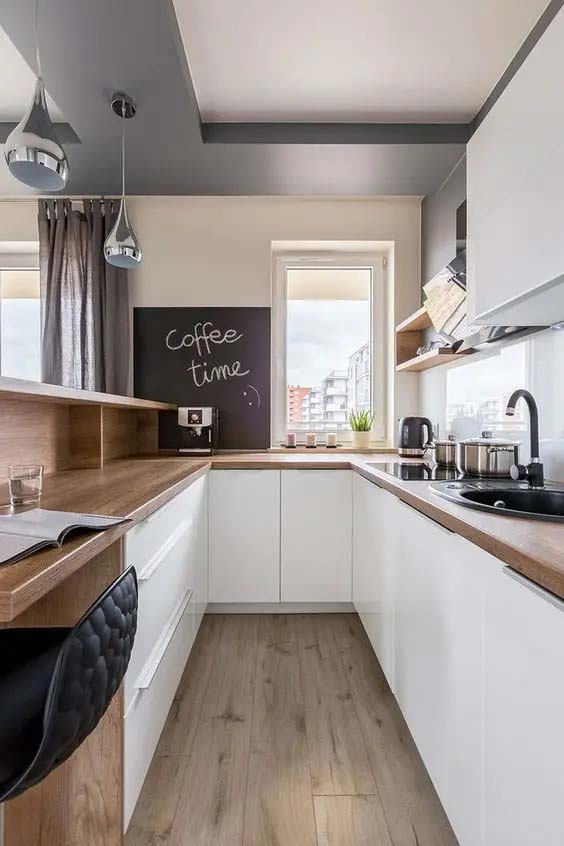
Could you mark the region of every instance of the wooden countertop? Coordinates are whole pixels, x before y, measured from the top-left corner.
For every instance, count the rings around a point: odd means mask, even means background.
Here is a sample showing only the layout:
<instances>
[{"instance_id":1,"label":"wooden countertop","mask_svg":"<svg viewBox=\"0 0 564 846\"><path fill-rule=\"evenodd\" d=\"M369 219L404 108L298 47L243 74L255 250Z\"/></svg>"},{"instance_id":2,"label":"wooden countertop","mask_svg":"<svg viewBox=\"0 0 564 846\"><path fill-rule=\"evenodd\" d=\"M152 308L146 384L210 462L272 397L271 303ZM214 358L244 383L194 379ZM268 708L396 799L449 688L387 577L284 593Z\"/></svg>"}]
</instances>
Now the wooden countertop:
<instances>
[{"instance_id":1,"label":"wooden countertop","mask_svg":"<svg viewBox=\"0 0 564 846\"><path fill-rule=\"evenodd\" d=\"M370 463L397 459L395 455L314 454L243 453L214 456L211 460L172 456L138 457L113 461L101 469L68 470L46 477L41 507L129 517L132 522L102 533L91 533L73 537L60 549L50 549L0 569L0 622L10 621L125 533L130 528L210 469L352 469L438 522L479 546L545 588L564 599L564 525L489 514L465 508L442 499L431 492L427 482L402 482L372 467ZM5 486L0 493L0 501L7 501Z\"/></svg>"}]
</instances>

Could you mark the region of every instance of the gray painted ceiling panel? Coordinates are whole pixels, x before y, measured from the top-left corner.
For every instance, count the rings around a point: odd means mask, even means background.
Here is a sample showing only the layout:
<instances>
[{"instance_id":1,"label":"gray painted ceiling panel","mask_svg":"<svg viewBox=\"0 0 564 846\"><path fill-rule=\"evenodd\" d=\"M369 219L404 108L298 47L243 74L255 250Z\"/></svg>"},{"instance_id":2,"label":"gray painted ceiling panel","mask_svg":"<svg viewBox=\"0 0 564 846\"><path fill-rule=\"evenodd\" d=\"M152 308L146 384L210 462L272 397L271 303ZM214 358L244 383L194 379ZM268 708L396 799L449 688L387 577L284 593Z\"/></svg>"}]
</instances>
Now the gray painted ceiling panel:
<instances>
[{"instance_id":1,"label":"gray painted ceiling panel","mask_svg":"<svg viewBox=\"0 0 564 846\"><path fill-rule=\"evenodd\" d=\"M137 117L128 124L128 194L275 195L424 195L437 186L462 156L464 143L394 144L203 144L199 113L171 0L41 0L40 36L46 86L82 143L67 146L72 175L66 192L73 195L118 194L120 189L120 121L110 112L109 99L114 90L124 90L139 102ZM1 0L0 23L26 60L33 65L33 0ZM1 166L0 194L16 195L29 193Z\"/></svg>"}]
</instances>

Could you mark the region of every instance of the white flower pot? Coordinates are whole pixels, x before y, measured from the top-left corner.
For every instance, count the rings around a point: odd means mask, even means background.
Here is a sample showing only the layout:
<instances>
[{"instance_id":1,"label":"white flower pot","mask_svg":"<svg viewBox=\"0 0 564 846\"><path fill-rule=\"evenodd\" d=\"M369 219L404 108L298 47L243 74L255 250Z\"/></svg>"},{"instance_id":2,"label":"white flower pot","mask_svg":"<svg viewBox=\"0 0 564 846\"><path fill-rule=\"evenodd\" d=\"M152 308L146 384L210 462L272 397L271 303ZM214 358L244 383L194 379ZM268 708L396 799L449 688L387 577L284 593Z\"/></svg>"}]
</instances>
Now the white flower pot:
<instances>
[{"instance_id":1,"label":"white flower pot","mask_svg":"<svg viewBox=\"0 0 564 846\"><path fill-rule=\"evenodd\" d=\"M368 449L370 446L372 431L352 431L352 442L353 448L358 449Z\"/></svg>"}]
</instances>

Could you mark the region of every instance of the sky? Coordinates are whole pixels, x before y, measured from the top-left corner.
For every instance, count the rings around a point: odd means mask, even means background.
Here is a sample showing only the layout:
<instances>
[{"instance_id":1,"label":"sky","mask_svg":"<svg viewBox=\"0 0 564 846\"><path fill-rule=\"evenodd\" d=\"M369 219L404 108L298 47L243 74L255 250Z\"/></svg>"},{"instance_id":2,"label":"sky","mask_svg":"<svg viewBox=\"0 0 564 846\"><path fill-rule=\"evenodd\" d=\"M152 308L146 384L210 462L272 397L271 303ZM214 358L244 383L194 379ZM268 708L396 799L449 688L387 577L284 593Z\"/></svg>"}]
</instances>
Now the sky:
<instances>
[{"instance_id":1,"label":"sky","mask_svg":"<svg viewBox=\"0 0 564 846\"><path fill-rule=\"evenodd\" d=\"M332 369L347 369L349 356L370 339L370 310L369 301L361 301L287 300L287 381L289 385L300 385L308 387L319 385L322 380Z\"/></svg>"},{"instance_id":2,"label":"sky","mask_svg":"<svg viewBox=\"0 0 564 846\"><path fill-rule=\"evenodd\" d=\"M40 299L15 299L7 298L2 300L0 333L1 341L1 376L13 377L35 381L40 381L41 376L40 365Z\"/></svg>"}]
</instances>

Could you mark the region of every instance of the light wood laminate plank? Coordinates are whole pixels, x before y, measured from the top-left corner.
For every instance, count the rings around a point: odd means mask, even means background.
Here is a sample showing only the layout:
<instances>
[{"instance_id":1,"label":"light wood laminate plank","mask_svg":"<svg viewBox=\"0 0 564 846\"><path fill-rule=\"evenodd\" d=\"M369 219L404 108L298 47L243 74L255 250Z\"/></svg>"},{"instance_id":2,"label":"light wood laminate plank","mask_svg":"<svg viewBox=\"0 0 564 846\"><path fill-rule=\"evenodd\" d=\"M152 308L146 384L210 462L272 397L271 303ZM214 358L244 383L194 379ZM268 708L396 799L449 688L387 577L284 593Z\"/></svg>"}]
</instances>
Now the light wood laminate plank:
<instances>
[{"instance_id":1,"label":"light wood laminate plank","mask_svg":"<svg viewBox=\"0 0 564 846\"><path fill-rule=\"evenodd\" d=\"M204 617L165 724L156 752L157 756L189 756L198 725L202 706L209 683L217 653L224 624L223 618L212 615Z\"/></svg>"},{"instance_id":2,"label":"light wood laminate plank","mask_svg":"<svg viewBox=\"0 0 564 846\"><path fill-rule=\"evenodd\" d=\"M258 636L258 616L242 616L224 617L222 635L204 702L170 838L170 846L182 846L212 843L216 846L232 846L242 842L245 801Z\"/></svg>"},{"instance_id":3,"label":"light wood laminate plank","mask_svg":"<svg viewBox=\"0 0 564 846\"><path fill-rule=\"evenodd\" d=\"M185 776L188 759L184 757L161 756L156 755L151 764L134 813L124 839L124 846L164 846L168 843Z\"/></svg>"},{"instance_id":4,"label":"light wood laminate plank","mask_svg":"<svg viewBox=\"0 0 564 846\"><path fill-rule=\"evenodd\" d=\"M315 822L311 790L305 722L305 712L302 693L295 619L287 615L262 615L260 622L244 833L243 846L316 846Z\"/></svg>"},{"instance_id":5,"label":"light wood laminate plank","mask_svg":"<svg viewBox=\"0 0 564 846\"><path fill-rule=\"evenodd\" d=\"M405 846L456 846L457 841L410 733L367 638L360 620L356 614L332 615L329 621L342 658L377 786L393 841Z\"/></svg>"},{"instance_id":6,"label":"light wood laminate plank","mask_svg":"<svg viewBox=\"0 0 564 846\"><path fill-rule=\"evenodd\" d=\"M70 388L62 386L7 377L0 377L0 400L11 398L36 400L40 402L59 402L66 405L75 404L87 405L92 404L110 407L126 407L136 409L167 410L174 410L178 407L173 404L114 394Z\"/></svg>"},{"instance_id":7,"label":"light wood laminate plank","mask_svg":"<svg viewBox=\"0 0 564 846\"><path fill-rule=\"evenodd\" d=\"M314 800L317 826L317 846L395 846L391 839L379 798L375 794L366 796L316 796Z\"/></svg>"},{"instance_id":8,"label":"light wood laminate plank","mask_svg":"<svg viewBox=\"0 0 564 846\"><path fill-rule=\"evenodd\" d=\"M357 717L349 682L341 661L341 657L331 629L331 624L325 615L299 616L296 620L299 636L299 648L304 698L313 795L376 794L376 787Z\"/></svg>"}]
</instances>

